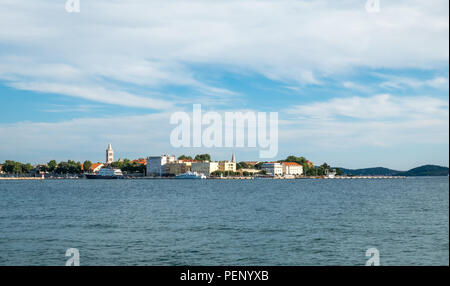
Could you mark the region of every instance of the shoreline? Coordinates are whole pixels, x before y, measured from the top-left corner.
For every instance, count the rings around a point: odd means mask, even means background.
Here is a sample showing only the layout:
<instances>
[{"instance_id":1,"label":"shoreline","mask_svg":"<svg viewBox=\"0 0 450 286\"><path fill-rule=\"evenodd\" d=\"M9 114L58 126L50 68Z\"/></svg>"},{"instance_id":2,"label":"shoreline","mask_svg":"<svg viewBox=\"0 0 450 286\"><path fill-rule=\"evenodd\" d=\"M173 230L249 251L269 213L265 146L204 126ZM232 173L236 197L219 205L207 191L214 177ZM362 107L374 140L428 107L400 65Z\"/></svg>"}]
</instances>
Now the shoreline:
<instances>
[{"instance_id":1,"label":"shoreline","mask_svg":"<svg viewBox=\"0 0 450 286\"><path fill-rule=\"evenodd\" d=\"M327 180L341 180L364 179L402 179L409 178L406 176L359 176L345 177L347 176L329 178L331 177L323 177L312 176L308 177L210 177L205 180L302 180L309 179L318 180L322 179ZM53 178L31 177L0 177L0 180L9 180L7 181L16 180L36 180L40 181L45 180L86 180L86 178ZM173 177L137 177L135 178L124 178L127 180L180 180Z\"/></svg>"}]
</instances>

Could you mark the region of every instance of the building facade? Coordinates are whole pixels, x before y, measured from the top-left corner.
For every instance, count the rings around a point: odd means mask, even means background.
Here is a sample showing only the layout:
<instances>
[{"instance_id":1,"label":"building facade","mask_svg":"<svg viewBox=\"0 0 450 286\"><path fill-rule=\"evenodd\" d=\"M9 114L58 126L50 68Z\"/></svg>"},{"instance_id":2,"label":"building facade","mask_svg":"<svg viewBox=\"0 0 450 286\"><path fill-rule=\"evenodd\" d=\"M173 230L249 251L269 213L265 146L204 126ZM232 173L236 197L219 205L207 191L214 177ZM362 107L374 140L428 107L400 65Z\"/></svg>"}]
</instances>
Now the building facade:
<instances>
[{"instance_id":1,"label":"building facade","mask_svg":"<svg viewBox=\"0 0 450 286\"><path fill-rule=\"evenodd\" d=\"M283 174L286 175L302 175L303 173L303 166L297 163L293 162L283 162L282 164L283 170Z\"/></svg>"},{"instance_id":2,"label":"building facade","mask_svg":"<svg viewBox=\"0 0 450 286\"><path fill-rule=\"evenodd\" d=\"M193 164L192 162L191 170L192 172L196 172L200 174L205 174L203 175L209 176L214 172L218 170L219 170L219 163L217 162L194 162Z\"/></svg>"},{"instance_id":3,"label":"building facade","mask_svg":"<svg viewBox=\"0 0 450 286\"><path fill-rule=\"evenodd\" d=\"M261 165L261 169L266 171L267 176L268 175L275 176L279 176L283 175L283 167L280 163L276 162L269 162Z\"/></svg>"},{"instance_id":4,"label":"building facade","mask_svg":"<svg viewBox=\"0 0 450 286\"><path fill-rule=\"evenodd\" d=\"M166 174L175 176L181 174L191 171L192 162L185 162L181 160L180 160L177 162L171 163L167 163L166 166Z\"/></svg>"},{"instance_id":5,"label":"building facade","mask_svg":"<svg viewBox=\"0 0 450 286\"><path fill-rule=\"evenodd\" d=\"M112 149L112 145L110 144L109 143L106 151L106 163L109 164L113 163L114 161L114 150Z\"/></svg>"},{"instance_id":6,"label":"building facade","mask_svg":"<svg viewBox=\"0 0 450 286\"><path fill-rule=\"evenodd\" d=\"M236 172L236 162L224 161L222 161L218 163L218 170L220 171L227 172Z\"/></svg>"},{"instance_id":7,"label":"building facade","mask_svg":"<svg viewBox=\"0 0 450 286\"><path fill-rule=\"evenodd\" d=\"M242 174L245 172L248 173L252 175L258 174L261 171L257 169L239 169L241 170L237 170Z\"/></svg>"},{"instance_id":8,"label":"building facade","mask_svg":"<svg viewBox=\"0 0 450 286\"><path fill-rule=\"evenodd\" d=\"M147 176L160 176L167 175L166 166L166 164L170 163L174 163L176 162L176 158L175 156L167 155L162 155L160 156L151 156L147 158L146 173Z\"/></svg>"}]
</instances>

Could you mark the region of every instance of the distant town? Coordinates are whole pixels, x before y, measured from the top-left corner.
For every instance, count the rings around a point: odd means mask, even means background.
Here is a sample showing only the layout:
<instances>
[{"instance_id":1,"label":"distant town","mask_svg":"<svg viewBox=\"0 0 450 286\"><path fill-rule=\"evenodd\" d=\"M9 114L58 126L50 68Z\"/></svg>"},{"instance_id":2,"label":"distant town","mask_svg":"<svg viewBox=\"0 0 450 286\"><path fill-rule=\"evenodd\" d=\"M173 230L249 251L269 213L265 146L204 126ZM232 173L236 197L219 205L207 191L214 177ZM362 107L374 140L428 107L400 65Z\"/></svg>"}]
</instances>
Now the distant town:
<instances>
[{"instance_id":1,"label":"distant town","mask_svg":"<svg viewBox=\"0 0 450 286\"><path fill-rule=\"evenodd\" d=\"M213 161L209 154L198 154L193 157L185 155L177 156L165 154L132 160L126 159L114 160L114 151L110 143L106 149L105 162L92 162L87 160L82 163L73 161L59 162L52 160L45 164L34 165L7 160L0 166L0 178L20 178L27 179L36 178L40 179L49 178L115 178L119 177L130 178L192 178L213 178L236 179L271 178L285 179L306 178L365 178L369 176L376 178L409 176L406 172L402 172L381 168L376 168L356 170L333 168L326 163L316 166L310 161L303 157L289 156L283 160L269 162L253 161L245 161L237 162L235 154L230 154L230 160L220 161ZM429 172L424 175L431 175L448 176L448 168L437 166L428 165L420 167L422 172ZM411 175L421 175L420 172Z\"/></svg>"}]
</instances>

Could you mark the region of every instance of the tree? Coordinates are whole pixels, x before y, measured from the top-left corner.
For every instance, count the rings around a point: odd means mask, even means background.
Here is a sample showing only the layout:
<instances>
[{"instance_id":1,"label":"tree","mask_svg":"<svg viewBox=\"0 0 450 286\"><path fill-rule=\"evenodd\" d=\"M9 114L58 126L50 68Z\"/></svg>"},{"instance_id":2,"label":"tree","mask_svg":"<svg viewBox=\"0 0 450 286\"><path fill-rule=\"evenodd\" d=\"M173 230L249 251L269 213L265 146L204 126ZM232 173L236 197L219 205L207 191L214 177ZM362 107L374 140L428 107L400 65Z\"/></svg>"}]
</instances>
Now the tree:
<instances>
[{"instance_id":1,"label":"tree","mask_svg":"<svg viewBox=\"0 0 450 286\"><path fill-rule=\"evenodd\" d=\"M39 165L38 168L39 173L44 173L48 171L48 166L44 165Z\"/></svg>"},{"instance_id":2,"label":"tree","mask_svg":"<svg viewBox=\"0 0 450 286\"><path fill-rule=\"evenodd\" d=\"M83 167L84 171L86 172L90 170L92 166L92 162L88 160L86 160L85 162L84 160Z\"/></svg>"},{"instance_id":3,"label":"tree","mask_svg":"<svg viewBox=\"0 0 450 286\"><path fill-rule=\"evenodd\" d=\"M33 168L33 166L29 163L25 164L22 164L22 169L23 173L30 173Z\"/></svg>"},{"instance_id":4,"label":"tree","mask_svg":"<svg viewBox=\"0 0 450 286\"><path fill-rule=\"evenodd\" d=\"M178 157L178 160L193 160L191 156L182 155Z\"/></svg>"},{"instance_id":5,"label":"tree","mask_svg":"<svg viewBox=\"0 0 450 286\"><path fill-rule=\"evenodd\" d=\"M246 169L250 168L250 166L244 162L240 162L236 164L236 169L238 170L242 169Z\"/></svg>"},{"instance_id":6,"label":"tree","mask_svg":"<svg viewBox=\"0 0 450 286\"><path fill-rule=\"evenodd\" d=\"M57 168L56 166L55 172L61 174L67 174L69 169L69 166L67 162L60 162L59 164L58 162Z\"/></svg>"},{"instance_id":7,"label":"tree","mask_svg":"<svg viewBox=\"0 0 450 286\"><path fill-rule=\"evenodd\" d=\"M57 163L55 160L51 160L47 165L48 167L48 171L50 172L54 172L56 169L58 164Z\"/></svg>"},{"instance_id":8,"label":"tree","mask_svg":"<svg viewBox=\"0 0 450 286\"><path fill-rule=\"evenodd\" d=\"M303 166L304 168L304 174L307 176L315 176L317 175L317 171L316 168L312 167L308 166L310 165L305 165Z\"/></svg>"},{"instance_id":9,"label":"tree","mask_svg":"<svg viewBox=\"0 0 450 286\"><path fill-rule=\"evenodd\" d=\"M3 166L3 170L7 173L12 174L19 174L23 173L23 164L21 163L10 160L6 160Z\"/></svg>"},{"instance_id":10,"label":"tree","mask_svg":"<svg viewBox=\"0 0 450 286\"><path fill-rule=\"evenodd\" d=\"M130 163L132 162L128 159L124 159L123 161L118 161L111 163L111 166L114 168L119 169L124 172L131 173L144 173L146 168L145 164L140 164L136 162Z\"/></svg>"},{"instance_id":11,"label":"tree","mask_svg":"<svg viewBox=\"0 0 450 286\"><path fill-rule=\"evenodd\" d=\"M305 157L297 157L292 155L290 156L289 156L283 161L288 162L293 162L297 163L301 165L303 165L307 163L307 161Z\"/></svg>"},{"instance_id":12,"label":"tree","mask_svg":"<svg viewBox=\"0 0 450 286\"><path fill-rule=\"evenodd\" d=\"M199 154L201 155L196 155L194 159L197 161L211 161L211 156L208 154Z\"/></svg>"},{"instance_id":13,"label":"tree","mask_svg":"<svg viewBox=\"0 0 450 286\"><path fill-rule=\"evenodd\" d=\"M212 171L211 176L218 177L219 177L224 174L224 172L219 170L213 172Z\"/></svg>"},{"instance_id":14,"label":"tree","mask_svg":"<svg viewBox=\"0 0 450 286\"><path fill-rule=\"evenodd\" d=\"M334 169L336 170L336 175L341 176L343 173L341 169L339 168Z\"/></svg>"},{"instance_id":15,"label":"tree","mask_svg":"<svg viewBox=\"0 0 450 286\"><path fill-rule=\"evenodd\" d=\"M329 172L331 168L327 163L323 163L322 165L317 168L317 175L321 176L325 175Z\"/></svg>"}]
</instances>

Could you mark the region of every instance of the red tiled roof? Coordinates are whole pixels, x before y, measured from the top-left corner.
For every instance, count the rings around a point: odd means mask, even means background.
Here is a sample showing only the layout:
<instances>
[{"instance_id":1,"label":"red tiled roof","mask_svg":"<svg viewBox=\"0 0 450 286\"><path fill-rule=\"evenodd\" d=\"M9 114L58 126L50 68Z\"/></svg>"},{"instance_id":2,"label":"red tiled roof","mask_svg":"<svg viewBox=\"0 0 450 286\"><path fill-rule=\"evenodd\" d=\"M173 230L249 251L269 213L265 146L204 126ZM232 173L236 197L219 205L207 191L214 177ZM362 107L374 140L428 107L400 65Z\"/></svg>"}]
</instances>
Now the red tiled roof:
<instances>
[{"instance_id":1,"label":"red tiled roof","mask_svg":"<svg viewBox=\"0 0 450 286\"><path fill-rule=\"evenodd\" d=\"M93 163L90 169L93 170L97 168L98 167L104 163Z\"/></svg>"},{"instance_id":2,"label":"red tiled roof","mask_svg":"<svg viewBox=\"0 0 450 286\"><path fill-rule=\"evenodd\" d=\"M140 158L142 159L137 159L130 162L131 164L135 163L143 165L146 165L147 164L147 160L145 159Z\"/></svg>"},{"instance_id":3,"label":"red tiled roof","mask_svg":"<svg viewBox=\"0 0 450 286\"><path fill-rule=\"evenodd\" d=\"M292 166L300 166L298 163L294 162L282 162L283 165Z\"/></svg>"}]
</instances>

